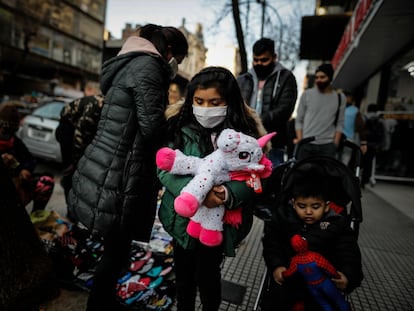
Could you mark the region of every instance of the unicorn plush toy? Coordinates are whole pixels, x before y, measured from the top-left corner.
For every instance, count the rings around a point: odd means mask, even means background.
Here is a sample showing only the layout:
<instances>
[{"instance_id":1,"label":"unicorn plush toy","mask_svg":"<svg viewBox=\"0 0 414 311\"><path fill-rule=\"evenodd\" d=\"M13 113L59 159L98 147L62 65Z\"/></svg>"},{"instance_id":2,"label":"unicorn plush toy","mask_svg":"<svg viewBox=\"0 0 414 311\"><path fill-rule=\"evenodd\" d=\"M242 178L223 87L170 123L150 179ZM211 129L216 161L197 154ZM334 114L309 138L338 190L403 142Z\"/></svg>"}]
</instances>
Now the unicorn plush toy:
<instances>
[{"instance_id":1,"label":"unicorn plush toy","mask_svg":"<svg viewBox=\"0 0 414 311\"><path fill-rule=\"evenodd\" d=\"M232 180L246 180L247 184L254 188L256 192L260 192L260 179L270 176L272 170L270 161L263 155L262 147L277 133L271 133L257 139L231 129L224 129L217 139L217 149L206 157L202 158L184 155L180 150L166 147L159 150L156 156L156 161L158 168L179 175L190 175L194 176L175 199L174 204L175 212L184 217L192 217L187 227L187 233L191 236L200 240L204 245L215 246L222 244L223 218L225 214L225 209L223 205L213 208L206 208L202 203L213 186Z\"/></svg>"}]
</instances>

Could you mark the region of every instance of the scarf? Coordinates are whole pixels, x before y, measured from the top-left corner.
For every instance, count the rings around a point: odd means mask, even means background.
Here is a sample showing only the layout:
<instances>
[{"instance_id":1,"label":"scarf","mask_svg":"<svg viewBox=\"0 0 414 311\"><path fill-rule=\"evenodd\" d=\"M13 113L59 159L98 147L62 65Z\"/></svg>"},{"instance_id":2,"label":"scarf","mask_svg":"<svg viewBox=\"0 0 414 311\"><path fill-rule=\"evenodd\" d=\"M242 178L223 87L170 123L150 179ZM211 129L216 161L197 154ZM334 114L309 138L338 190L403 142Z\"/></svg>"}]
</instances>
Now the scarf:
<instances>
[{"instance_id":1,"label":"scarf","mask_svg":"<svg viewBox=\"0 0 414 311\"><path fill-rule=\"evenodd\" d=\"M6 151L7 150L12 149L12 148L14 144L14 137L12 137L8 140L0 140L0 152Z\"/></svg>"}]
</instances>

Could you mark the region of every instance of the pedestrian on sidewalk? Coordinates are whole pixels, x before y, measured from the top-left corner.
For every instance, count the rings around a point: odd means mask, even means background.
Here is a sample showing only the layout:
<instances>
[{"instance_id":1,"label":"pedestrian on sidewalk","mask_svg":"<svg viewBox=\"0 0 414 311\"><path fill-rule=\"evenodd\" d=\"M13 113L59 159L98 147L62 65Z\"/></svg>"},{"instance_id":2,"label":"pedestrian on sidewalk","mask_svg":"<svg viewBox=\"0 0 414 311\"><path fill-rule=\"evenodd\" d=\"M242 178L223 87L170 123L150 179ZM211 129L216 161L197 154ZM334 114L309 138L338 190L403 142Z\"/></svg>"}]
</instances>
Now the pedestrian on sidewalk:
<instances>
[{"instance_id":1,"label":"pedestrian on sidewalk","mask_svg":"<svg viewBox=\"0 0 414 311\"><path fill-rule=\"evenodd\" d=\"M168 92L168 97L169 105L180 104L182 104L184 101L186 93L187 85L189 81L185 78L179 75L178 75L171 81Z\"/></svg>"},{"instance_id":2,"label":"pedestrian on sidewalk","mask_svg":"<svg viewBox=\"0 0 414 311\"><path fill-rule=\"evenodd\" d=\"M96 135L80 160L72 179L72 187L69 193L69 213L92 232L103 237L104 252L94 274L92 287L89 296L87 310L117 310L121 308L116 295L116 284L123 268L128 265L130 249L132 240L148 242L150 238L156 211L156 203L159 184L156 174L155 154L164 141L166 124L164 114L168 101L168 87L178 70L178 66L188 53L188 43L182 32L178 28L147 24L126 40L117 56L106 61L102 66L101 89L105 99Z\"/></svg>"},{"instance_id":3,"label":"pedestrian on sidewalk","mask_svg":"<svg viewBox=\"0 0 414 311\"><path fill-rule=\"evenodd\" d=\"M288 143L288 122L295 107L297 96L297 85L296 80L292 72L283 66L278 60L275 51L275 44L273 40L268 38L261 38L254 43L253 48L253 66L248 72L244 73L237 77L238 82L245 100L260 116L265 127L268 132L278 132L272 139L272 147L268 155L269 158L272 162L274 168L284 162L284 157Z\"/></svg>"},{"instance_id":4,"label":"pedestrian on sidewalk","mask_svg":"<svg viewBox=\"0 0 414 311\"><path fill-rule=\"evenodd\" d=\"M104 98L97 84L91 81L85 84L84 93L84 97L75 100L65 105L62 109L60 116L59 124L56 130L55 135L60 144L62 156L63 174L61 182L64 192L67 204L69 191L72 186L72 177L79 160L84 153L85 149L92 141L96 133L97 127L104 101ZM68 218L71 219L71 217L68 212Z\"/></svg>"},{"instance_id":5,"label":"pedestrian on sidewalk","mask_svg":"<svg viewBox=\"0 0 414 311\"><path fill-rule=\"evenodd\" d=\"M221 303L221 266L225 256L235 256L235 249L250 231L253 220L253 211L255 192L243 181L232 181L219 185L214 186L207 195L203 205L210 209L222 205L228 210L241 209L242 221L237 228L228 224L224 224L223 241L219 246L212 247L204 245L197 239L190 237L186 231L189 219L178 215L174 209L174 201L182 189L192 177L176 175L161 170L158 175L165 189L159 212L159 217L165 229L174 239L174 263L176 279L177 305L177 311L195 310L195 305L197 290L199 290L202 309L211 311L218 310ZM214 151L216 147L216 139L223 129L230 128L257 138L263 136L265 132L259 118L252 109L245 105L237 81L231 72L224 68L218 67L207 67L194 76L189 84L186 99L183 106L178 110L167 110L169 126L169 146L174 149L178 149L186 155L203 157Z\"/></svg>"},{"instance_id":6,"label":"pedestrian on sidewalk","mask_svg":"<svg viewBox=\"0 0 414 311\"><path fill-rule=\"evenodd\" d=\"M297 143L304 138L315 137L315 140L310 143L303 145L298 152L297 158L300 160L312 156L317 156L321 155L336 158L336 152L341 140L344 120L345 100L344 94L335 90L331 83L333 78L334 72L332 65L328 63L324 63L317 68L315 72L315 86L304 91L300 99L295 122L296 137L294 142Z\"/></svg>"},{"instance_id":7,"label":"pedestrian on sidewalk","mask_svg":"<svg viewBox=\"0 0 414 311\"><path fill-rule=\"evenodd\" d=\"M364 190L366 183L371 183L371 185L374 185L374 179L375 167L373 167L377 153L382 150L384 144L385 138L385 123L381 116L377 114L378 109L378 105L374 103L367 106L367 112L364 117L365 119L365 132L367 144L367 152L363 155L362 160L362 165L361 186Z\"/></svg>"},{"instance_id":8,"label":"pedestrian on sidewalk","mask_svg":"<svg viewBox=\"0 0 414 311\"><path fill-rule=\"evenodd\" d=\"M364 118L359 108L356 104L353 94L347 91L344 92L346 99L346 105L344 113L344 122L343 133L342 137L341 142L338 148L338 160L339 160L352 169L354 168L355 156L355 152L350 148L345 146L345 139L360 146L360 149L362 154L366 153L367 149L367 145L364 128L365 124Z\"/></svg>"}]
</instances>

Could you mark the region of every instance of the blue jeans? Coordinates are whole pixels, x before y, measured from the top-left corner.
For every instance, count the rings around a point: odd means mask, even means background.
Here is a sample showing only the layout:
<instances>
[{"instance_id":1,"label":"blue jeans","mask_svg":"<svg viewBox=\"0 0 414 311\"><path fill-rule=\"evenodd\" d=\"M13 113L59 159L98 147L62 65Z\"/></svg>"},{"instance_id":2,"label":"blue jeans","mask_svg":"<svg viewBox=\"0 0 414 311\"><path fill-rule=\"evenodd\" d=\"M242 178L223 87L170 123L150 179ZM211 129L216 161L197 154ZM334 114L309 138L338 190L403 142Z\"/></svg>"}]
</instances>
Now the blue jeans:
<instances>
[{"instance_id":1,"label":"blue jeans","mask_svg":"<svg viewBox=\"0 0 414 311\"><path fill-rule=\"evenodd\" d=\"M272 148L269 152L268 156L270 160L272 163L273 169L284 162L284 158L285 150L281 148Z\"/></svg>"}]
</instances>

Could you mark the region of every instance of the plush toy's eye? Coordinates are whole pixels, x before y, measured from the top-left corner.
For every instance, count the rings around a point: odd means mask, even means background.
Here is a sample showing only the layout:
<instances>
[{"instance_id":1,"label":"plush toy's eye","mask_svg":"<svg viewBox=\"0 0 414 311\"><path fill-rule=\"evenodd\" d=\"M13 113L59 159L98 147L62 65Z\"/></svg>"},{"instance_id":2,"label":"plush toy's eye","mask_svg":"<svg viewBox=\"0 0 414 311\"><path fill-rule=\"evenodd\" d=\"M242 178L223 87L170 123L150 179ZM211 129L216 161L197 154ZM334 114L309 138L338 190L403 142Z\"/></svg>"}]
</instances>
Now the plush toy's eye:
<instances>
[{"instance_id":1,"label":"plush toy's eye","mask_svg":"<svg viewBox=\"0 0 414 311\"><path fill-rule=\"evenodd\" d=\"M250 153L245 151L246 152L239 152L239 159L243 160L247 160L250 159Z\"/></svg>"}]
</instances>

